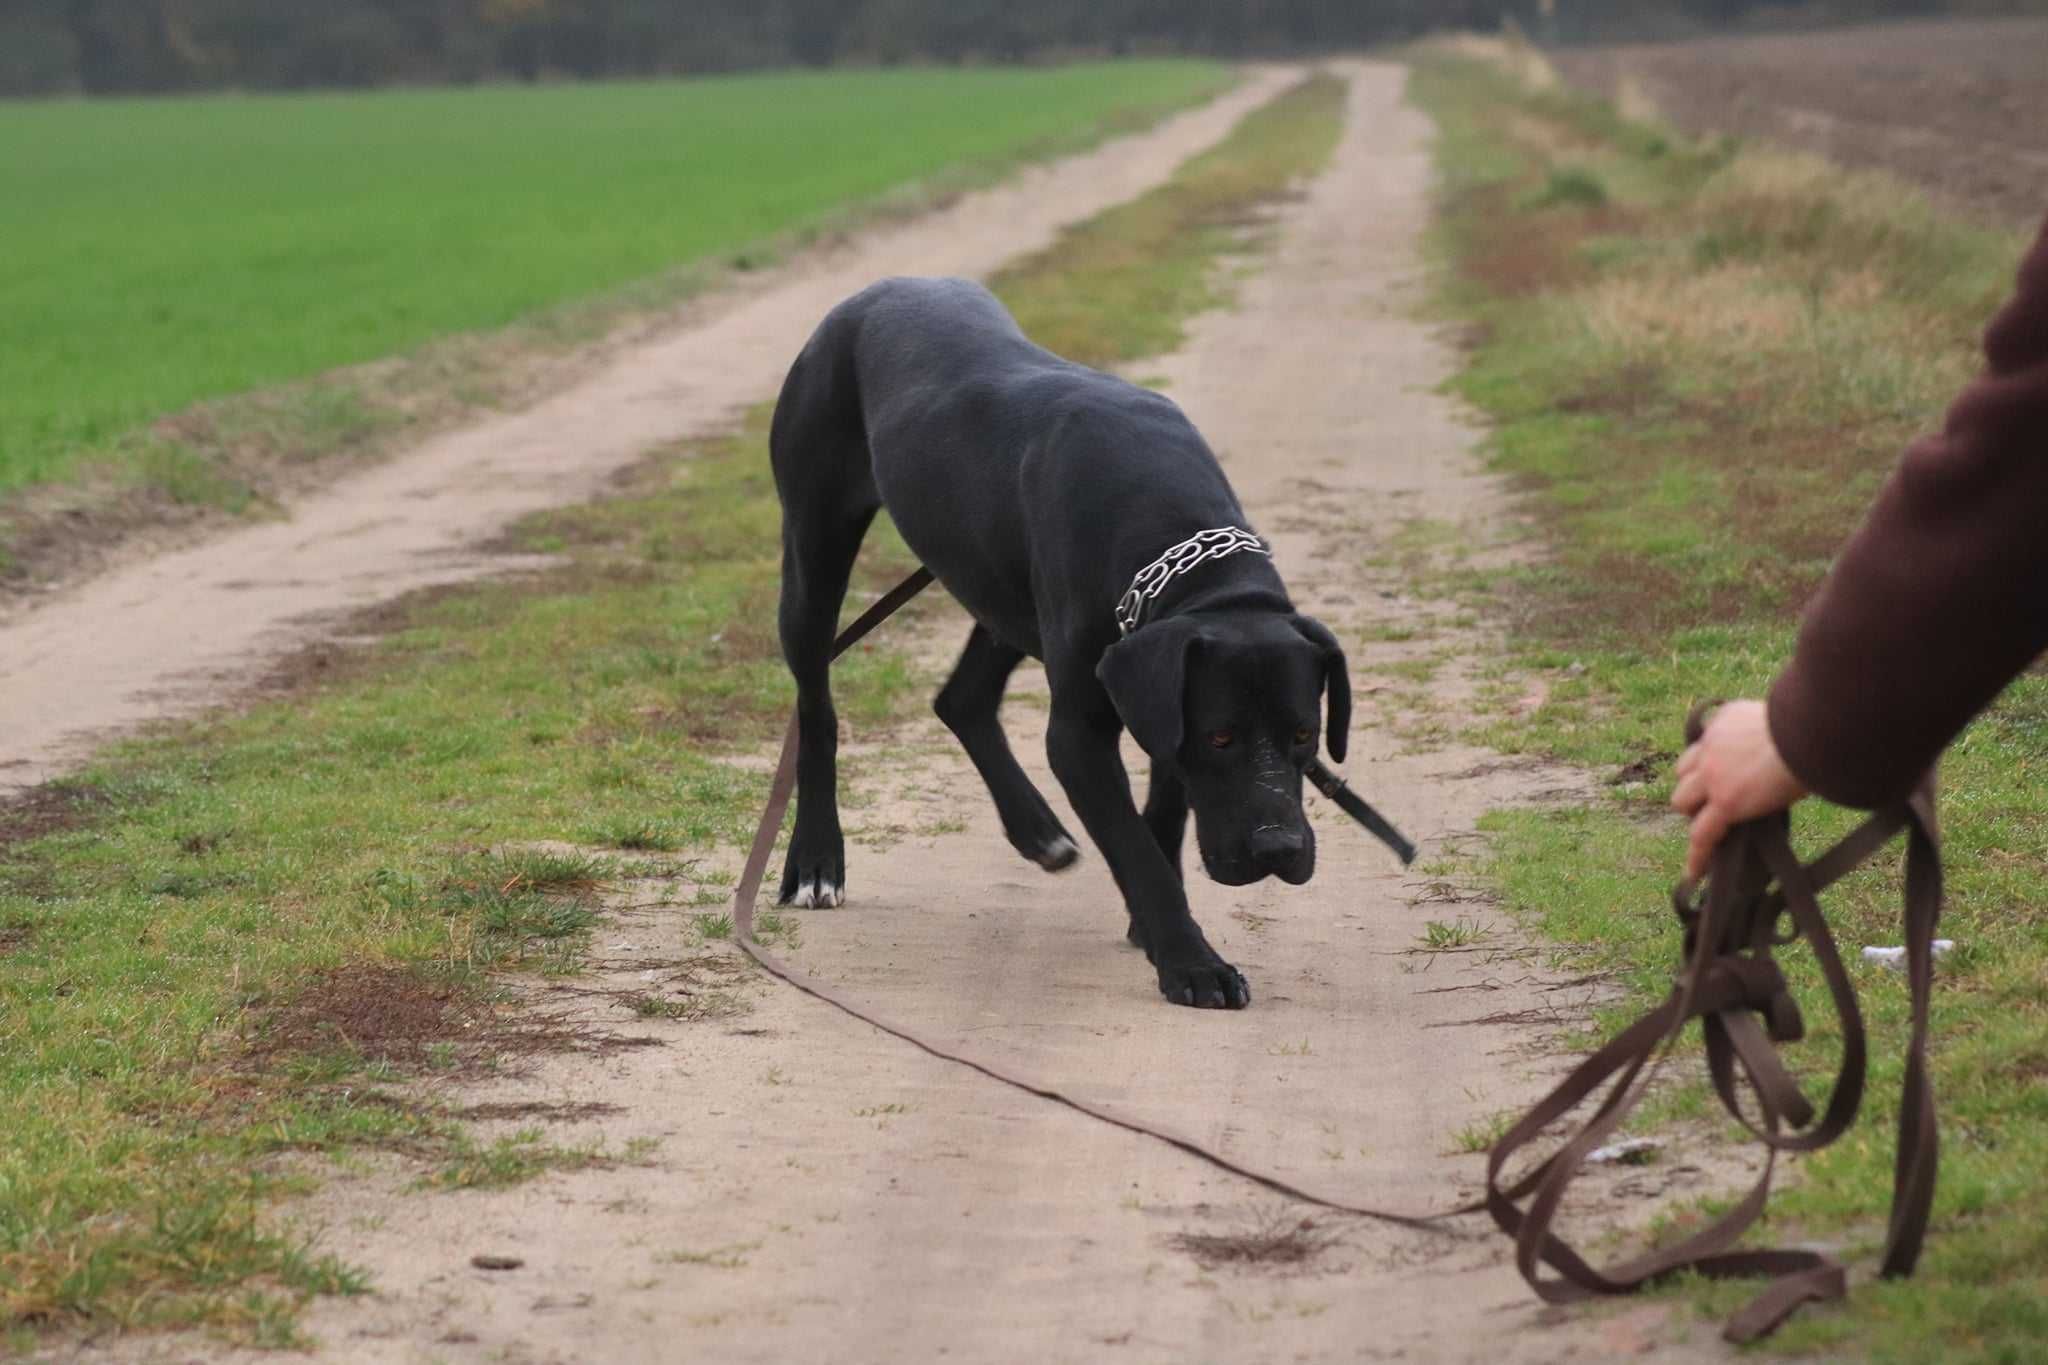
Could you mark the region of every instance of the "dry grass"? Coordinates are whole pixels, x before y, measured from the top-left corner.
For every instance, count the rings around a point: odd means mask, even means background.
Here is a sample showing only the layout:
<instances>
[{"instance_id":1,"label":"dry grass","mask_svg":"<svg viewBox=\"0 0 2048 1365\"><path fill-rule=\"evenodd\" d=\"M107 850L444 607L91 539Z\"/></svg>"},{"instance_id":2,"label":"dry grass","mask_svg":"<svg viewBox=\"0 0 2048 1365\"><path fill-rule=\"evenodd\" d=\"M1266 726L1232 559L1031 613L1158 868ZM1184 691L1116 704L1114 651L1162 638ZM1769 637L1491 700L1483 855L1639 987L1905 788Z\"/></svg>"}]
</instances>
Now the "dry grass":
<instances>
[{"instance_id":1,"label":"dry grass","mask_svg":"<svg viewBox=\"0 0 2048 1365\"><path fill-rule=\"evenodd\" d=\"M1544 57L1541 51L1521 36L1511 31L1495 35L1460 33L1442 40L1444 48L1462 57L1483 62L1498 69L1528 89L1545 90L1558 88L1561 84L1559 73Z\"/></svg>"},{"instance_id":2,"label":"dry grass","mask_svg":"<svg viewBox=\"0 0 2048 1365\"><path fill-rule=\"evenodd\" d=\"M1482 358L1461 381L1468 396L1512 425L1500 438L1500 466L1546 496L1535 507L1556 526L1564 555L1515 614L1527 633L1569 649L1589 635L1653 644L1684 624L1733 623L1756 611L1789 612L1806 596L1898 450L1930 423L1979 363L1975 336L2010 284L2014 241L1944 221L1929 205L1879 175L1842 176L1812 158L1721 143L1695 144L1621 121L1610 109L1563 93L1533 93L1492 77L1483 149L1446 190L1443 211L1470 306L1462 309Z\"/></svg>"}]
</instances>

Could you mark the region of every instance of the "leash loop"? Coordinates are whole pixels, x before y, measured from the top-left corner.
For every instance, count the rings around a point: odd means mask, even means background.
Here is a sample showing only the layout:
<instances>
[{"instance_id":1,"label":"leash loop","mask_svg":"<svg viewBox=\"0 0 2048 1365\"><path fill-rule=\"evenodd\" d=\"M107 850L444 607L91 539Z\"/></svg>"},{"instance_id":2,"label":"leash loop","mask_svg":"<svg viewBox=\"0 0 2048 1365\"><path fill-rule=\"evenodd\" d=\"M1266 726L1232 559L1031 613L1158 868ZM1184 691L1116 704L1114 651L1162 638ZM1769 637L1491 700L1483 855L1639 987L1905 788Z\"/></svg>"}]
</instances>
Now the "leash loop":
<instances>
[{"instance_id":1,"label":"leash loop","mask_svg":"<svg viewBox=\"0 0 2048 1365\"><path fill-rule=\"evenodd\" d=\"M1938 1162L1938 1138L1926 1057L1933 940L1941 909L1942 877L1931 772L1907 802L1874 814L1812 863L1801 864L1791 847L1789 816L1783 812L1735 827L1717 848L1704 886L1682 881L1671 895L1683 931L1682 966L1665 1001L1588 1058L1502 1137L1488 1156L1486 1208L1498 1226L1516 1241L1516 1265L1535 1292L1554 1304L1633 1291L1683 1270L1718 1278L1767 1276L1769 1284L1724 1325L1724 1338L1740 1344L1769 1334L1803 1303L1844 1297L1848 1285L1843 1267L1821 1253L1796 1249L1729 1250L1764 1209L1778 1153L1818 1150L1838 1139L1854 1121L1866 1086L1867 1038L1854 988L1818 903L1819 893L1906 831L1907 843L1904 915L1912 1015L1892 1209L1882 1273L1910 1274L1925 1238ZM1551 1230L1565 1193L1593 1148L1615 1130L1637 1104L1694 1017L1701 1020L1710 1081L1725 1110L1765 1146L1764 1165L1749 1193L1717 1221L1675 1245L1596 1269ZM1842 1032L1842 1057L1824 1109L1815 1110L1774 1047L1801 1039L1806 1026L1773 951L1803 938L1816 957ZM1499 1184L1508 1160L1605 1086L1604 1098L1577 1133L1509 1189ZM1703 733L1703 707L1687 720L1687 743ZM1754 1116L1741 1101L1745 1087L1753 1100Z\"/></svg>"}]
</instances>

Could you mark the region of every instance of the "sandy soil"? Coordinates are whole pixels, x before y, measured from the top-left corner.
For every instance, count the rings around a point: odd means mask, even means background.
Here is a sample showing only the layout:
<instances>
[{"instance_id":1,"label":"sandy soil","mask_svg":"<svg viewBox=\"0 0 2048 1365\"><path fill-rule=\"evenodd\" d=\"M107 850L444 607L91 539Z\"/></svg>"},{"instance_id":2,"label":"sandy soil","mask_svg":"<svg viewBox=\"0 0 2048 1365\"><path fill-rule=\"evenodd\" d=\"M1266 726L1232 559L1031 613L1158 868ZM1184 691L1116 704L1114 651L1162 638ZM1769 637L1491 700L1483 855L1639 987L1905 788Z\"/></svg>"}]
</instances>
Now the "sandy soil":
<instances>
[{"instance_id":1,"label":"sandy soil","mask_svg":"<svg viewBox=\"0 0 2048 1365\"><path fill-rule=\"evenodd\" d=\"M749 287L691 307L687 327L631 351L591 378L527 410L443 435L411 454L337 484L290 507L286 517L127 567L48 599L0 626L0 796L74 767L106 735L214 705L229 685L331 628L338 617L413 589L519 567L478 546L523 514L584 499L657 443L729 429L735 408L772 396L787 366L819 318L840 299L888 273L979 275L1051 241L1059 229L1150 188L1288 82L1290 71L1268 68L1210 104L1085 155L1040 167L908 224L859 236L842 248L810 254Z\"/></svg>"},{"instance_id":2,"label":"sandy soil","mask_svg":"<svg viewBox=\"0 0 2048 1365\"><path fill-rule=\"evenodd\" d=\"M1747 134L1806 148L1849 166L1889 169L1996 220L2032 228L2048 209L2048 18L1896 24L1810 33L1556 51L1552 62L1568 80L1612 96L1630 81L1659 111L1690 131Z\"/></svg>"},{"instance_id":3,"label":"sandy soil","mask_svg":"<svg viewBox=\"0 0 2048 1365\"><path fill-rule=\"evenodd\" d=\"M897 1361L1543 1361L1617 1358L1722 1359L1710 1329L1674 1324L1659 1304L1599 1314L1542 1310L1484 1226L1428 1235L1294 1209L1192 1158L930 1058L756 974L733 987L746 1013L723 1021L634 1023L665 1047L541 1061L530 1073L465 1088L457 1103L601 1105L602 1117L552 1126L550 1138L652 1155L489 1193L426 1194L396 1165L336 1179L296 1213L376 1280L372 1297L316 1304L305 1321L321 1360L362 1362ZM796 963L940 1039L961 1040L1095 1099L1158 1119L1306 1186L1363 1201L1438 1208L1471 1191L1480 1159L1454 1153L1458 1129L1532 1097L1561 1063L1541 1039L1589 999L1487 907L1415 875L1323 806L1320 872L1307 888L1193 886L1197 917L1254 984L1255 1005L1241 1014L1178 1010L1159 1000L1098 857L1057 878L1022 863L1005 842L976 776L932 722L906 739L857 736L850 753L851 906L801 913ZM1400 69L1376 64L1355 71L1348 132L1331 171L1277 217L1277 238L1230 310L1203 319L1182 354L1148 365L1212 438L1301 603L1356 641L1372 625L1428 625L1432 649L1460 651L1441 604L1415 600L1373 551L1415 517L1454 524L1481 555L1507 540L1508 506L1472 456L1474 433L1435 388L1455 363L1446 341L1412 320L1429 175L1427 122L1401 103ZM1364 701L1349 776L1433 854L1465 838L1485 809L1580 790L1579 777L1466 748L1404 744L1371 703L1375 675L1421 645L1355 648ZM625 888L591 985L671 989L679 957L732 950L696 942L685 912L653 905L655 888ZM1707 1160L1682 1151L1658 1166L1586 1181L1576 1214L1597 1224L1634 1223L1663 1196L1708 1188ZM1042 678L1031 674L1006 713L1018 753L1059 805L1042 760ZM1424 925L1465 918L1485 936L1461 953L1420 952ZM225 1360L212 1343L170 1340L122 1346L124 1359ZM916 643L936 673L967 627L947 612ZM1473 694L1466 663L1449 658L1434 688L1448 715ZM1229 1264L1216 1253L1264 1246L1265 1260ZM516 1269L477 1269L476 1255L516 1257ZM721 405L767 392L752 374Z\"/></svg>"}]
</instances>

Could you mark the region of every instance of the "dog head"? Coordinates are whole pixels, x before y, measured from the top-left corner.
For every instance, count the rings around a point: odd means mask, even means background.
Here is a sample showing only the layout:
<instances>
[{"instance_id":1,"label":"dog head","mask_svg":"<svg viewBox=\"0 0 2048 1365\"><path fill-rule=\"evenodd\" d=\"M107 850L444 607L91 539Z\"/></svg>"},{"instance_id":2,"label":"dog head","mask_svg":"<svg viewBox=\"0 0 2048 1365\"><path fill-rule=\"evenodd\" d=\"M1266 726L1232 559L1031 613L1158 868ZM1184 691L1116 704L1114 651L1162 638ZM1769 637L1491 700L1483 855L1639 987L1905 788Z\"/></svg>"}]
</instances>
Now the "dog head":
<instances>
[{"instance_id":1,"label":"dog head","mask_svg":"<svg viewBox=\"0 0 2048 1365\"><path fill-rule=\"evenodd\" d=\"M1242 610L1175 615L1142 627L1104 653L1096 672L1129 731L1152 759L1182 777L1193 813L1202 861L1212 880L1238 886L1275 874L1293 885L1308 881L1314 870L1315 840L1302 807L1302 776L1324 734L1332 759L1343 761L1352 705L1346 660L1333 634L1312 618L1266 611ZM1327 729L1318 722L1327 695Z\"/></svg>"}]
</instances>

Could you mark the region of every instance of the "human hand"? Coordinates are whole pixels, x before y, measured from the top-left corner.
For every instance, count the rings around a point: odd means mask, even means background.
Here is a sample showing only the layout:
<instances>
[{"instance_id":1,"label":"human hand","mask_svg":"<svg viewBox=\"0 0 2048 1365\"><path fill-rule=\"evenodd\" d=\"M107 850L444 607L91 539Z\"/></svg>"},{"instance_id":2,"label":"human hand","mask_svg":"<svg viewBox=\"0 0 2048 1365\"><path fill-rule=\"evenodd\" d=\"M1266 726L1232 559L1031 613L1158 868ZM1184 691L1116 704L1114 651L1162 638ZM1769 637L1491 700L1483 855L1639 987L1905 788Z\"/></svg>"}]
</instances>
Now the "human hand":
<instances>
[{"instance_id":1,"label":"human hand","mask_svg":"<svg viewBox=\"0 0 2048 1365\"><path fill-rule=\"evenodd\" d=\"M1685 876L1693 880L1704 874L1713 851L1731 826L1787 809L1810 793L1785 765L1769 732L1765 703L1748 699L1718 706L1699 741L1689 746L1677 761L1672 807L1692 820Z\"/></svg>"}]
</instances>

